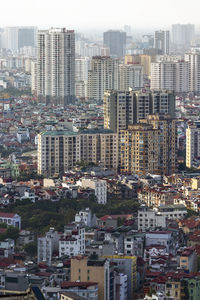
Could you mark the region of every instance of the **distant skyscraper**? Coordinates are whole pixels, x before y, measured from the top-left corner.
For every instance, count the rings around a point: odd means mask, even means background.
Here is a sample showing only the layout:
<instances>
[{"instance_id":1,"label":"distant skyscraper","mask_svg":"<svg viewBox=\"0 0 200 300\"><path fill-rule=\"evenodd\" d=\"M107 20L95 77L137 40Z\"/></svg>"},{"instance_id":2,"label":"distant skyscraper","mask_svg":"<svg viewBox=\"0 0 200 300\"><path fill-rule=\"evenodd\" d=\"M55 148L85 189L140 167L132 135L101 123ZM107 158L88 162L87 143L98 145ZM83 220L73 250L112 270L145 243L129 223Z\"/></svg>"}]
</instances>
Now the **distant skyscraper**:
<instances>
[{"instance_id":1,"label":"distant skyscraper","mask_svg":"<svg viewBox=\"0 0 200 300\"><path fill-rule=\"evenodd\" d=\"M83 98L87 97L88 76L88 72L90 69L91 62L91 58L87 57L82 57L75 59L75 77L76 83L75 81L76 93L76 97L83 97Z\"/></svg>"},{"instance_id":2,"label":"distant skyscraper","mask_svg":"<svg viewBox=\"0 0 200 300\"><path fill-rule=\"evenodd\" d=\"M67 30L64 28L45 30L38 31L38 59L37 82L37 94L40 100L46 100L46 102L52 102L56 104L67 104L75 99L75 35L73 30Z\"/></svg>"},{"instance_id":3,"label":"distant skyscraper","mask_svg":"<svg viewBox=\"0 0 200 300\"><path fill-rule=\"evenodd\" d=\"M18 30L18 49L29 46L34 47L36 46L36 28L34 27L20 27Z\"/></svg>"},{"instance_id":4,"label":"distant skyscraper","mask_svg":"<svg viewBox=\"0 0 200 300\"><path fill-rule=\"evenodd\" d=\"M155 31L154 34L154 48L162 51L162 54L167 55L171 54L170 53L170 33L169 31L165 31L159 30L161 31Z\"/></svg>"},{"instance_id":5,"label":"distant skyscraper","mask_svg":"<svg viewBox=\"0 0 200 300\"><path fill-rule=\"evenodd\" d=\"M6 27L5 29L4 27L2 34L1 33L2 39L2 47L5 48L9 49L13 51L18 51L21 49L19 48L28 47L35 47L36 45L36 34L37 28L35 27Z\"/></svg>"},{"instance_id":6,"label":"distant skyscraper","mask_svg":"<svg viewBox=\"0 0 200 300\"><path fill-rule=\"evenodd\" d=\"M4 36L3 34L4 43L4 47L13 51L18 51L18 28L16 27L6 27L4 30Z\"/></svg>"},{"instance_id":7,"label":"distant skyscraper","mask_svg":"<svg viewBox=\"0 0 200 300\"><path fill-rule=\"evenodd\" d=\"M97 101L103 100L105 90L110 89L118 89L119 87L119 61L120 60L109 57L104 57L98 56L93 58L91 62L91 69L88 74L88 97Z\"/></svg>"},{"instance_id":8,"label":"distant skyscraper","mask_svg":"<svg viewBox=\"0 0 200 300\"><path fill-rule=\"evenodd\" d=\"M104 32L103 37L103 39L104 45L110 48L110 55L114 57L122 57L125 55L126 49L126 32L119 31L115 30L110 30L106 32Z\"/></svg>"},{"instance_id":9,"label":"distant skyscraper","mask_svg":"<svg viewBox=\"0 0 200 300\"><path fill-rule=\"evenodd\" d=\"M185 48L189 46L190 46L195 34L195 28L194 24L173 24L172 27L172 42L173 44L178 46L185 47Z\"/></svg>"}]
</instances>

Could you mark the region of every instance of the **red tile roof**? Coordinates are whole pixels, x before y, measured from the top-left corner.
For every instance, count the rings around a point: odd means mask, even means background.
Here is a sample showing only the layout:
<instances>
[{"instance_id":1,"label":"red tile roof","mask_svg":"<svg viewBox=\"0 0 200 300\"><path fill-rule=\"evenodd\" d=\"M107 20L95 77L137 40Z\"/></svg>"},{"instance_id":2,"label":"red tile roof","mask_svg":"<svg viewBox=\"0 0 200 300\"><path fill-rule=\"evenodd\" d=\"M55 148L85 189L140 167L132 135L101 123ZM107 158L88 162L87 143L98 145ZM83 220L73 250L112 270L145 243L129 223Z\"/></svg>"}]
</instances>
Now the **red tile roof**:
<instances>
[{"instance_id":1,"label":"red tile roof","mask_svg":"<svg viewBox=\"0 0 200 300\"><path fill-rule=\"evenodd\" d=\"M0 217L7 218L12 218L18 214L12 213L8 213L0 212Z\"/></svg>"}]
</instances>

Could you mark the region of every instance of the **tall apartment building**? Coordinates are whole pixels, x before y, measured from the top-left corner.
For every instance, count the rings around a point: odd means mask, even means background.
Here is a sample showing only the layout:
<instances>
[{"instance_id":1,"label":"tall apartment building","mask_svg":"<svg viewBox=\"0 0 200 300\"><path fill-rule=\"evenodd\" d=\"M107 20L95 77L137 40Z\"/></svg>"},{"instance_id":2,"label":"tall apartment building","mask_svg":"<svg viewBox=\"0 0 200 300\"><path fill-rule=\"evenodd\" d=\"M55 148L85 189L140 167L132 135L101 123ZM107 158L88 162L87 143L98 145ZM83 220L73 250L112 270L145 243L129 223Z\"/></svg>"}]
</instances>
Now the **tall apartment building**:
<instances>
[{"instance_id":1,"label":"tall apartment building","mask_svg":"<svg viewBox=\"0 0 200 300\"><path fill-rule=\"evenodd\" d=\"M114 133L110 130L86 130L79 133L64 131L49 131L43 132L38 135L38 174L42 174L48 176L59 175L73 168L77 162L81 162L81 161L97 163L101 162L104 167L107 168L117 170L118 164L118 138L116 133Z\"/></svg>"},{"instance_id":2,"label":"tall apartment building","mask_svg":"<svg viewBox=\"0 0 200 300\"><path fill-rule=\"evenodd\" d=\"M187 48L185 47L191 46L191 42L193 41L195 34L195 28L194 24L173 24L172 27L172 43L177 46Z\"/></svg>"},{"instance_id":3,"label":"tall apartment building","mask_svg":"<svg viewBox=\"0 0 200 300\"><path fill-rule=\"evenodd\" d=\"M170 53L170 33L169 31L165 31L159 30L161 31L155 31L154 34L154 48L160 50L161 50L162 54L167 55L171 54Z\"/></svg>"},{"instance_id":4,"label":"tall apartment building","mask_svg":"<svg viewBox=\"0 0 200 300\"><path fill-rule=\"evenodd\" d=\"M75 59L75 80L78 81L86 81L87 83L88 77L88 71L90 70L91 66L91 58L87 57L80 57Z\"/></svg>"},{"instance_id":5,"label":"tall apartment building","mask_svg":"<svg viewBox=\"0 0 200 300\"><path fill-rule=\"evenodd\" d=\"M31 91L34 95L37 91L37 61L31 61Z\"/></svg>"},{"instance_id":6,"label":"tall apartment building","mask_svg":"<svg viewBox=\"0 0 200 300\"><path fill-rule=\"evenodd\" d=\"M158 146L159 134L159 129L154 129L152 125L144 124L137 124L135 125L129 125L128 129L120 131L120 140L119 142L120 146L119 167L121 172L124 173L129 172L134 173L140 175L144 175L148 173L152 173L157 174L159 173L159 150Z\"/></svg>"},{"instance_id":7,"label":"tall apartment building","mask_svg":"<svg viewBox=\"0 0 200 300\"><path fill-rule=\"evenodd\" d=\"M78 281L83 282L93 282L98 283L98 299L101 300L114 300L115 291L114 278L114 266L110 264L109 260L103 259L95 260L91 260L86 257L77 257L71 259L71 281L74 282Z\"/></svg>"},{"instance_id":8,"label":"tall apartment building","mask_svg":"<svg viewBox=\"0 0 200 300\"><path fill-rule=\"evenodd\" d=\"M134 105L133 92L129 91L123 91L109 90L105 92L104 97L104 128L110 129L114 131L114 132L118 132L122 129L126 129L127 128L129 124L133 124L135 122L134 117Z\"/></svg>"},{"instance_id":9,"label":"tall apartment building","mask_svg":"<svg viewBox=\"0 0 200 300\"><path fill-rule=\"evenodd\" d=\"M90 70L91 64L91 58L87 57L81 57L75 59L75 83L76 97L87 97L88 91L87 93L88 85L88 71Z\"/></svg>"},{"instance_id":10,"label":"tall apartment building","mask_svg":"<svg viewBox=\"0 0 200 300\"><path fill-rule=\"evenodd\" d=\"M125 64L121 64L119 67L119 89L122 90L126 90L124 91L131 89L139 89L143 87L144 85L143 76L144 78L143 70L143 66L141 65Z\"/></svg>"},{"instance_id":11,"label":"tall apartment building","mask_svg":"<svg viewBox=\"0 0 200 300\"><path fill-rule=\"evenodd\" d=\"M175 97L173 93L165 90L153 91L143 89L138 91L123 91L109 90L105 92L104 99L104 127L113 130L114 132L118 132L123 129L127 129L129 124L130 125L138 123L140 119L144 119L150 114L168 114L172 117L174 117L175 111Z\"/></svg>"},{"instance_id":12,"label":"tall apartment building","mask_svg":"<svg viewBox=\"0 0 200 300\"><path fill-rule=\"evenodd\" d=\"M52 102L56 104L60 104L64 105L74 100L75 98L75 35L73 30L67 30L64 28L54 28L47 30L42 30L38 31L38 53L37 57L38 61L37 80L37 93L39 100L45 100L48 104L48 102Z\"/></svg>"},{"instance_id":13,"label":"tall apartment building","mask_svg":"<svg viewBox=\"0 0 200 300\"><path fill-rule=\"evenodd\" d=\"M188 124L188 126L186 130L186 167L190 168L194 166L193 165L195 158L199 158L200 156L200 122L197 122L193 124Z\"/></svg>"},{"instance_id":14,"label":"tall apartment building","mask_svg":"<svg viewBox=\"0 0 200 300\"><path fill-rule=\"evenodd\" d=\"M35 27L19 27L18 30L18 49L25 47L35 47L36 45L36 40L37 28Z\"/></svg>"},{"instance_id":15,"label":"tall apartment building","mask_svg":"<svg viewBox=\"0 0 200 300\"><path fill-rule=\"evenodd\" d=\"M143 74L147 76L150 76L151 70L151 61L152 59L150 55L143 54L140 54L136 55L126 55L125 58L125 64L138 64L143 66Z\"/></svg>"},{"instance_id":16,"label":"tall apartment building","mask_svg":"<svg viewBox=\"0 0 200 300\"><path fill-rule=\"evenodd\" d=\"M35 27L6 27L3 29L2 36L2 48L6 48L11 50L12 51L18 51L22 48L27 47L35 47L36 45L36 36L37 28Z\"/></svg>"},{"instance_id":17,"label":"tall apartment building","mask_svg":"<svg viewBox=\"0 0 200 300\"><path fill-rule=\"evenodd\" d=\"M194 52L186 53L185 56L185 61L187 61L189 65L189 91L196 93L199 93L200 91L200 52L196 51L198 52Z\"/></svg>"},{"instance_id":18,"label":"tall apartment building","mask_svg":"<svg viewBox=\"0 0 200 300\"><path fill-rule=\"evenodd\" d=\"M159 150L159 174L172 174L176 171L177 167L176 163L177 157L177 132L176 119L166 114L162 115L163 114L159 115L149 115L146 119L140 120L141 123L145 123L153 126L154 129L158 129L159 131L159 138L158 142Z\"/></svg>"},{"instance_id":19,"label":"tall apartment building","mask_svg":"<svg viewBox=\"0 0 200 300\"><path fill-rule=\"evenodd\" d=\"M164 89L173 91L177 93L187 93L189 90L189 67L188 62L184 61L168 62L170 61L159 61L161 62L156 62L151 64L151 89Z\"/></svg>"},{"instance_id":20,"label":"tall apartment building","mask_svg":"<svg viewBox=\"0 0 200 300\"><path fill-rule=\"evenodd\" d=\"M103 99L105 90L110 89L118 89L119 85L119 61L120 60L109 57L103 57L99 56L97 57L93 57L91 63L91 69L88 73L88 98L93 99L97 101L102 101Z\"/></svg>"},{"instance_id":21,"label":"tall apartment building","mask_svg":"<svg viewBox=\"0 0 200 300\"><path fill-rule=\"evenodd\" d=\"M125 55L126 49L126 32L124 32L116 30L110 30L108 31L103 33L103 42L105 46L109 47L110 51L110 55L113 57L122 57Z\"/></svg>"},{"instance_id":22,"label":"tall apartment building","mask_svg":"<svg viewBox=\"0 0 200 300\"><path fill-rule=\"evenodd\" d=\"M137 265L136 260L138 259L134 256L118 255L114 255L110 256L105 256L109 261L109 262L114 264L117 268L119 272L125 274L123 275L127 275L127 299L134 299L134 293L137 287L137 272L136 267L137 269Z\"/></svg>"},{"instance_id":23,"label":"tall apartment building","mask_svg":"<svg viewBox=\"0 0 200 300\"><path fill-rule=\"evenodd\" d=\"M176 126L176 120L164 115L149 115L146 119L140 120L138 124L134 125L129 125L128 129L121 131L119 145L120 145L119 166L121 172L131 172L139 175L143 175L147 173L162 174L171 174L176 171L177 144L176 139L177 139Z\"/></svg>"},{"instance_id":24,"label":"tall apartment building","mask_svg":"<svg viewBox=\"0 0 200 300\"><path fill-rule=\"evenodd\" d=\"M10 50L14 51L18 51L18 28L16 27L6 27L2 36L2 41L4 48L10 49Z\"/></svg>"},{"instance_id":25,"label":"tall apartment building","mask_svg":"<svg viewBox=\"0 0 200 300\"><path fill-rule=\"evenodd\" d=\"M57 231L54 230L54 228L50 228L49 233L48 231L44 237L38 237L38 254L37 259L38 257L38 263L40 262L44 262L48 265L50 266L52 262L52 258L53 254L54 251L58 251L59 247L59 242L60 236Z\"/></svg>"}]
</instances>

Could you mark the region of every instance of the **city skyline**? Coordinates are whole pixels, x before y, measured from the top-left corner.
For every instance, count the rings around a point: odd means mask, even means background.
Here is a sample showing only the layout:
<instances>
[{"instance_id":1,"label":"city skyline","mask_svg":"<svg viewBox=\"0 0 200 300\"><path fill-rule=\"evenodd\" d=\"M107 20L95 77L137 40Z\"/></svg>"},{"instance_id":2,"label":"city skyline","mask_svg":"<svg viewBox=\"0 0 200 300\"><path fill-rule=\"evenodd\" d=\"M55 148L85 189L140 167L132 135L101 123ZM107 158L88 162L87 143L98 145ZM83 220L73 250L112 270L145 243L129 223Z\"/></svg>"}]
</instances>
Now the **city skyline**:
<instances>
[{"instance_id":1,"label":"city skyline","mask_svg":"<svg viewBox=\"0 0 200 300\"><path fill-rule=\"evenodd\" d=\"M155 29L153 28L159 27L164 29L176 23L193 23L197 26L200 26L198 11L200 4L195 0L190 1L190 5L179 0L175 2L171 0L168 2L163 15L163 5L160 5L160 1L154 0L150 2L146 0L136 3L129 0L123 1L123 6L113 1L108 1L102 0L100 5L98 7L92 0L80 1L80 0L70 3L63 0L59 0L55 3L44 1L32 0L28 1L20 0L17 2L12 2L12 10L10 10L10 3L5 2L1 3L1 10L5 12L9 10L9 20L6 13L1 15L1 26L30 26L35 25L42 28L50 26L57 27L66 27L78 30L82 28L86 30L90 28L94 29L101 29L120 28L125 24L130 25L133 29L146 28Z\"/></svg>"}]
</instances>

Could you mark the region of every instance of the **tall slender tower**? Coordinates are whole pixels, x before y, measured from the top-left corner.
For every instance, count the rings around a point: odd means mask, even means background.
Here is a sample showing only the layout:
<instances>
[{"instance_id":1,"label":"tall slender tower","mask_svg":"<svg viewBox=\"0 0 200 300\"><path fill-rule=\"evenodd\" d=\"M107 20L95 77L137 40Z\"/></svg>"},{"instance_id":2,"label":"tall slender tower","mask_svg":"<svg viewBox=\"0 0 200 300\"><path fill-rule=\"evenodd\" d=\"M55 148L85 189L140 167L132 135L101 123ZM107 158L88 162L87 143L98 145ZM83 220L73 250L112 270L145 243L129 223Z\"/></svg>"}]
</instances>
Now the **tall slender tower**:
<instances>
[{"instance_id":1,"label":"tall slender tower","mask_svg":"<svg viewBox=\"0 0 200 300\"><path fill-rule=\"evenodd\" d=\"M46 30L42 30L38 31L38 42L37 77L37 94L40 101L44 101L47 103L52 102L50 103L66 105L66 104L72 102L75 98L75 35L73 30L67 30L64 28Z\"/></svg>"},{"instance_id":2,"label":"tall slender tower","mask_svg":"<svg viewBox=\"0 0 200 300\"><path fill-rule=\"evenodd\" d=\"M169 31L165 31L159 30L161 31L155 31L154 34L154 48L161 50L162 54L167 55L171 54L170 53L170 33Z\"/></svg>"}]
</instances>

